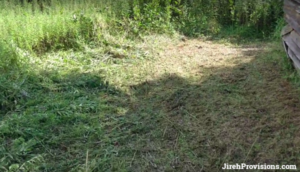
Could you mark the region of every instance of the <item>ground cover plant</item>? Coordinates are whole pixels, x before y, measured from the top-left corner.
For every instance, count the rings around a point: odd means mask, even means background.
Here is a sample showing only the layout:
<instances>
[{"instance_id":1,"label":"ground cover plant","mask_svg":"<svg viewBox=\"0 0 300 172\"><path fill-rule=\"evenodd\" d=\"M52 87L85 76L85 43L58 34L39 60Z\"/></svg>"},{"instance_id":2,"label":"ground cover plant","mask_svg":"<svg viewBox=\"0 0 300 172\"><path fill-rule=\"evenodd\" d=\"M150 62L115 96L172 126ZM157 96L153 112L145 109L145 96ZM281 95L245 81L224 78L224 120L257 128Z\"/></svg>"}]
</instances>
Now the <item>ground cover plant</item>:
<instances>
[{"instance_id":1,"label":"ground cover plant","mask_svg":"<svg viewBox=\"0 0 300 172\"><path fill-rule=\"evenodd\" d=\"M199 5L194 5L189 1L103 1L82 0L62 1L56 0L46 1L35 1L5 0L0 3L0 170L9 172L30 171L153 171L220 171L225 163L234 164L238 163L261 164L299 165L299 99L299 78L286 57L278 37L284 22L280 15L280 3L265 1L263 5L265 10L255 5L264 1L248 1L247 9L242 8L246 1L194 1ZM215 8L222 3L224 8Z\"/></svg>"}]
</instances>

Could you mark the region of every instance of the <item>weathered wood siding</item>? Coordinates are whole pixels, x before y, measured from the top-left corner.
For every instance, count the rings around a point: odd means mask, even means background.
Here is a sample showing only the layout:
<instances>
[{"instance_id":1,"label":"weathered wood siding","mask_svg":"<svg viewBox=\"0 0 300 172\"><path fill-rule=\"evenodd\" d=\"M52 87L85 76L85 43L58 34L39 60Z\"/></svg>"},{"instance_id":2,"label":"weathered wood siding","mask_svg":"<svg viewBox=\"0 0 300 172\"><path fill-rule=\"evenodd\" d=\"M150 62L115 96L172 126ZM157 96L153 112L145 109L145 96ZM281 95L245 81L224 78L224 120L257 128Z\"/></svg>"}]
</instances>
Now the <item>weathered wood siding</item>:
<instances>
[{"instance_id":1,"label":"weathered wood siding","mask_svg":"<svg viewBox=\"0 0 300 172\"><path fill-rule=\"evenodd\" d=\"M291 27L295 29L299 34L300 32L300 0L285 0L284 3L284 10L285 16L284 16L286 21L288 22Z\"/></svg>"},{"instance_id":2,"label":"weathered wood siding","mask_svg":"<svg viewBox=\"0 0 300 172\"><path fill-rule=\"evenodd\" d=\"M291 58L296 69L300 70L300 46L299 48L300 42L300 36L294 31L293 31L289 33L291 34L287 34L283 36L283 39L284 47L289 58Z\"/></svg>"},{"instance_id":3,"label":"weathered wood siding","mask_svg":"<svg viewBox=\"0 0 300 172\"><path fill-rule=\"evenodd\" d=\"M297 69L300 71L300 0L284 0L284 8L283 6L285 20L287 21L288 25L282 29L281 35L283 39L283 44L287 54L290 59L292 60L295 67Z\"/></svg>"}]
</instances>

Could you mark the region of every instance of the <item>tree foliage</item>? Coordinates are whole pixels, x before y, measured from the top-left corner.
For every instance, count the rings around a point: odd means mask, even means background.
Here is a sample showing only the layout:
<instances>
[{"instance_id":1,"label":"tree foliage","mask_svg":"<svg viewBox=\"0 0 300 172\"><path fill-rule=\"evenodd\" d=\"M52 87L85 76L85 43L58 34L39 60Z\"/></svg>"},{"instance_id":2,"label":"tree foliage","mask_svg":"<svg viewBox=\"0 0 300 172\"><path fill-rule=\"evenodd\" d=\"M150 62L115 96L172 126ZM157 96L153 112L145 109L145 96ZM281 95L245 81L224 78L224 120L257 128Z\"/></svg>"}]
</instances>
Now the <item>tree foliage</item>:
<instances>
[{"instance_id":1,"label":"tree foliage","mask_svg":"<svg viewBox=\"0 0 300 172\"><path fill-rule=\"evenodd\" d=\"M186 33L191 34L194 32L218 32L221 26L226 26L230 25L250 27L259 31L268 32L272 32L278 20L282 18L282 10L283 0L130 0L128 5L132 8L129 10L132 17L140 19L140 16L148 15L154 11L162 16L164 16L165 22L176 21L177 26Z\"/></svg>"}]
</instances>

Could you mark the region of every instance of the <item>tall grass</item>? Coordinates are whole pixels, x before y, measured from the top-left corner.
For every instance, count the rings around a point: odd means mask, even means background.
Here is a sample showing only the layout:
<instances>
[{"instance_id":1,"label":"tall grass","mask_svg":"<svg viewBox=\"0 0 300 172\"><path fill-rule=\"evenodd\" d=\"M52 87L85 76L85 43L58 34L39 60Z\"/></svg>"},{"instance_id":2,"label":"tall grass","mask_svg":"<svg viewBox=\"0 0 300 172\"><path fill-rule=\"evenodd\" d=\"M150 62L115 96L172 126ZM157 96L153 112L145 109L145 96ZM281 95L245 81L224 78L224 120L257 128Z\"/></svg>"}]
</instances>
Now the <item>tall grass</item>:
<instances>
[{"instance_id":1,"label":"tall grass","mask_svg":"<svg viewBox=\"0 0 300 172\"><path fill-rule=\"evenodd\" d=\"M93 32L94 26L86 16L91 17L97 13L98 8L101 8L100 3L94 2L92 6L90 1L82 1L75 3L76 1L72 3L63 3L63 1L57 1L53 0L50 7L45 6L41 11L39 3L24 3L22 7L20 4L8 3L5 1L0 2L2 7L4 7L1 11L0 25L1 31L0 35L2 39L15 43L20 48L33 52L37 52L41 53L53 49L59 49L74 48L78 47L78 41L92 36Z\"/></svg>"},{"instance_id":2,"label":"tall grass","mask_svg":"<svg viewBox=\"0 0 300 172\"><path fill-rule=\"evenodd\" d=\"M19 0L5 1L0 1L0 27L1 31L0 35L2 39L12 41L19 47L28 51L42 53L50 50L74 48L80 48L80 42L89 41L92 39L99 38L101 34L101 26L104 23L97 23L102 16L110 26L109 30L116 32L129 32L138 35L142 32L165 32L173 33L174 29L187 35L207 34L210 33L214 34L219 33L224 26L230 25L239 27L243 26L249 28L251 34L256 33L264 36L272 32L270 26L274 27L276 23L273 20L282 14L280 11L281 4L272 2L264 3L257 0L256 5L251 2L249 6L241 7L244 2L238 1L234 5L229 2L224 3L222 7L218 6L220 2L213 1L209 2L199 0L192 3L189 1L165 1L155 0L151 1L135 0L128 1L86 0L75 0L67 1L57 0L39 1L35 0L29 3L25 0L22 4ZM265 10L258 8L260 4L266 5ZM230 9L232 13L227 13ZM250 32L246 31L246 36Z\"/></svg>"},{"instance_id":3,"label":"tall grass","mask_svg":"<svg viewBox=\"0 0 300 172\"><path fill-rule=\"evenodd\" d=\"M15 103L19 97L20 91L25 91L19 87L24 86L23 78L26 78L26 73L29 69L29 62L33 56L37 58L46 52L58 50L76 49L80 49L92 39L98 38L98 33L99 29L95 27L94 21L101 21L101 14L96 11L104 7L104 3L100 1L92 1L88 0L67 2L54 0L41 4L36 1L29 3L25 2L21 4L19 0L13 1L0 1L0 35L1 39L0 46L0 67L1 77L0 91L1 89L0 104L2 113L14 109ZM97 20L94 18L100 18Z\"/></svg>"}]
</instances>

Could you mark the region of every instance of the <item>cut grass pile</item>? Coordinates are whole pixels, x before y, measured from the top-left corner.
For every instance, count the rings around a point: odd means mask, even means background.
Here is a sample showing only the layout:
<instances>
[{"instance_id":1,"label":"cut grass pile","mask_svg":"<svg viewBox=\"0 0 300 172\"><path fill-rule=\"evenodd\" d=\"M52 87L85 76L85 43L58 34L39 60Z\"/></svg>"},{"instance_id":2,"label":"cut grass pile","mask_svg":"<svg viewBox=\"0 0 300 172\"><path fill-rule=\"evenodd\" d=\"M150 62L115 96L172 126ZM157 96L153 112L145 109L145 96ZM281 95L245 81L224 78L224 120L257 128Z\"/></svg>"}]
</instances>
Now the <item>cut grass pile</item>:
<instances>
[{"instance_id":1,"label":"cut grass pile","mask_svg":"<svg viewBox=\"0 0 300 172\"><path fill-rule=\"evenodd\" d=\"M12 101L14 107L1 115L0 132L1 137L0 154L0 166L5 171L12 171L16 169L27 169L27 171L220 171L224 163L234 164L239 163L255 164L259 163L276 164L298 164L300 139L299 130L299 93L292 84L282 77L283 50L277 44L260 42L237 45L229 43L221 43L198 39L193 39L182 42L175 38L155 35L143 37L141 41L135 41L135 51L131 51L131 55L141 56L153 58L129 58L113 59L102 47L88 48L83 52L65 51L47 53L39 58L32 58L31 67L28 67L26 76L19 85L20 89L15 94L21 98ZM132 44L127 41L128 48ZM27 87L21 87L23 83Z\"/></svg>"}]
</instances>

